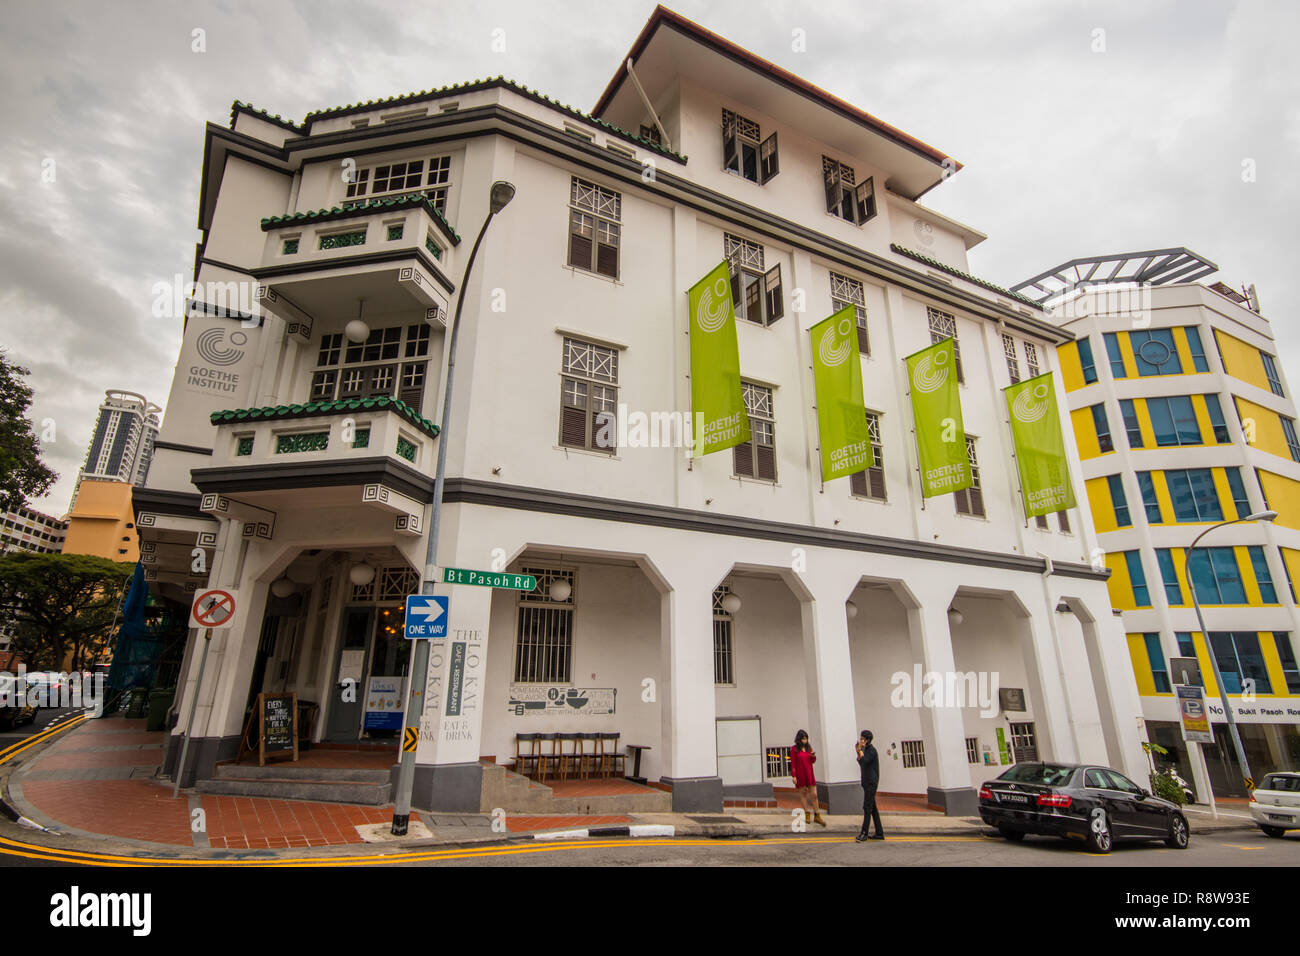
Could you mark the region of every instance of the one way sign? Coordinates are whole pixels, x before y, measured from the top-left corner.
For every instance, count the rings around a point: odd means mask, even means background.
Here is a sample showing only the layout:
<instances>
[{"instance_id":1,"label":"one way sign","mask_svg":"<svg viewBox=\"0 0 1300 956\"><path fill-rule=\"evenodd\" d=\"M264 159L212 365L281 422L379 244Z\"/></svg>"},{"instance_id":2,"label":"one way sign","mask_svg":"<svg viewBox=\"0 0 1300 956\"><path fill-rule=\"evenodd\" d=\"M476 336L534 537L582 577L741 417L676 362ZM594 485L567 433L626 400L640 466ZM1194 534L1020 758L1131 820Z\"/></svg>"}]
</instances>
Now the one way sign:
<instances>
[{"instance_id":1,"label":"one way sign","mask_svg":"<svg viewBox=\"0 0 1300 956\"><path fill-rule=\"evenodd\" d=\"M408 596L406 600L405 627L405 638L410 639L432 639L445 638L449 609L449 597L419 594Z\"/></svg>"}]
</instances>

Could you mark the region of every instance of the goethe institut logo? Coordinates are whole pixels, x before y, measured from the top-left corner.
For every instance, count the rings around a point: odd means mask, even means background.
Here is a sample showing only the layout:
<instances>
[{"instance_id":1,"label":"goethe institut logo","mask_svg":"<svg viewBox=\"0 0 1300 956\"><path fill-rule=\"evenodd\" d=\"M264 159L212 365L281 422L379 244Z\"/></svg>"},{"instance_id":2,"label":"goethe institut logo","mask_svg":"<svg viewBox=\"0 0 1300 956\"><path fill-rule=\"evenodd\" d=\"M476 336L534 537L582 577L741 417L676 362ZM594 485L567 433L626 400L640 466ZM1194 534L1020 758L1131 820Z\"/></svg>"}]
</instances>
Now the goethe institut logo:
<instances>
[{"instance_id":1,"label":"goethe institut logo","mask_svg":"<svg viewBox=\"0 0 1300 956\"><path fill-rule=\"evenodd\" d=\"M235 393L239 386L240 374L231 369L243 360L247 352L249 337L247 332L239 328L232 329L215 325L200 332L195 341L194 349L197 354L196 360L190 364L187 370L186 387L193 391L223 393Z\"/></svg>"}]
</instances>

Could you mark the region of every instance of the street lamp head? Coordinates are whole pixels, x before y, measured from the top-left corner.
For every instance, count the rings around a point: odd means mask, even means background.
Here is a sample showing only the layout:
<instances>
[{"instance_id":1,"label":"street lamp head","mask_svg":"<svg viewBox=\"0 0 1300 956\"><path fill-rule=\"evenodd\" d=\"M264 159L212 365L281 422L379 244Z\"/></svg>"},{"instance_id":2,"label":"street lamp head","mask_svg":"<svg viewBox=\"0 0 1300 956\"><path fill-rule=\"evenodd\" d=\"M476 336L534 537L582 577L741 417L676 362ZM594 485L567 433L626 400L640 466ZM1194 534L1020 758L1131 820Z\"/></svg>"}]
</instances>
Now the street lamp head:
<instances>
[{"instance_id":1,"label":"street lamp head","mask_svg":"<svg viewBox=\"0 0 1300 956\"><path fill-rule=\"evenodd\" d=\"M1278 515L1277 511L1268 510L1250 514L1246 519L1248 521L1274 521Z\"/></svg>"},{"instance_id":2,"label":"street lamp head","mask_svg":"<svg viewBox=\"0 0 1300 956\"><path fill-rule=\"evenodd\" d=\"M516 190L514 185L505 181L495 181L491 187L490 198L491 210L493 214L500 212L514 197Z\"/></svg>"}]
</instances>

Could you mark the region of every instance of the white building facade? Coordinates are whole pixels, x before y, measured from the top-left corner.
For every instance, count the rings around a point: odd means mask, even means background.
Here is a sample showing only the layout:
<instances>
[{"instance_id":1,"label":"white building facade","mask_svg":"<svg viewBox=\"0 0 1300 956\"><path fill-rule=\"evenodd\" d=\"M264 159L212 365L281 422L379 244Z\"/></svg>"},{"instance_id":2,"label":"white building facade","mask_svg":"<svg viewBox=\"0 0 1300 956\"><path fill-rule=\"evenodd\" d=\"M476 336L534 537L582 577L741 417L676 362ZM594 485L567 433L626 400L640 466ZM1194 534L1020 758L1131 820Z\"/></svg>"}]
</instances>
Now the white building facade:
<instances>
[{"instance_id":1,"label":"white building facade","mask_svg":"<svg viewBox=\"0 0 1300 956\"><path fill-rule=\"evenodd\" d=\"M236 103L230 129L208 125L196 284L255 286L255 310L192 308L150 479L134 498L149 577L159 594L182 602L205 585L235 588L240 609L233 626L213 633L183 782L234 756L252 694L289 689L319 705L315 740L381 739L403 723L346 694L349 680L406 679L409 648L400 638L401 598L419 589L438 440L450 442L437 566L532 572L541 582L534 593L452 585L449 640L434 644L417 759L416 808L480 810L484 757L509 764L520 732L609 732L644 748L640 772L684 810L711 810L791 784L782 754L802 728L813 737L822 799L833 812L861 806L853 742L870 728L882 753L882 791L921 794L948 813L973 813L977 787L1011 757L1105 762L1143 779L1138 695L1103 570L1089 564L1096 542L1086 509L1055 517L1047 530L1024 521L1004 401L1004 334L1050 371L1067 336L1026 301L967 274L966 250L984 236L915 202L959 166L943 154L659 8L630 52L652 114L622 67L590 117L501 78L311 114L298 126ZM733 266L741 363L754 440L738 449L693 460L638 423L690 409L686 290L726 257ZM865 398L879 468L847 480L821 482L807 328L844 304L857 305ZM961 353L963 414L979 488L921 501L903 357L955 332ZM465 296L450 428L437 436L449 314ZM513 182L518 194L491 226L465 289L465 260L496 180ZM178 713L190 714L203 640L193 632ZM602 448L599 414L614 412L628 443ZM962 699L923 698L929 673ZM164 769L177 773L182 727L176 727ZM1004 709L998 687L1024 692Z\"/></svg>"},{"instance_id":2,"label":"white building facade","mask_svg":"<svg viewBox=\"0 0 1300 956\"><path fill-rule=\"evenodd\" d=\"M141 485L147 478L154 451L154 442L158 433L161 408L138 393L120 390L109 390L100 406L94 432L87 450L87 456L79 473L72 500L75 506L76 491L84 479L118 481Z\"/></svg>"}]
</instances>

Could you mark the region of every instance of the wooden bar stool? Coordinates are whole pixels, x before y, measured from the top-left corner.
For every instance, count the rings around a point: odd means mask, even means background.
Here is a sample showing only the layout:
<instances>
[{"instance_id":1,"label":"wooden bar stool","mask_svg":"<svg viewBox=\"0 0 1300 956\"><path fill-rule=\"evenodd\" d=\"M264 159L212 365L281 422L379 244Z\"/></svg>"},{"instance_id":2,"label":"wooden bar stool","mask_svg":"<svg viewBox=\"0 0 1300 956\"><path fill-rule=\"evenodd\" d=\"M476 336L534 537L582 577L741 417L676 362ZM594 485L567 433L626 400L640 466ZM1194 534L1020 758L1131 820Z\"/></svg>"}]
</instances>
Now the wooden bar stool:
<instances>
[{"instance_id":1,"label":"wooden bar stool","mask_svg":"<svg viewBox=\"0 0 1300 956\"><path fill-rule=\"evenodd\" d=\"M540 746L538 760L538 780L545 780L548 775L558 773L560 766L560 733L542 733L538 735Z\"/></svg>"}]
</instances>

